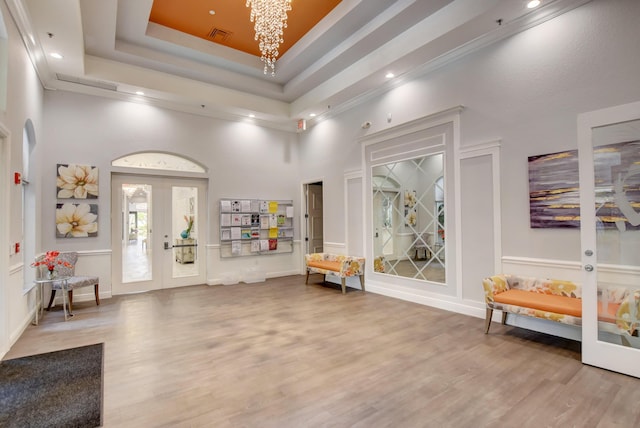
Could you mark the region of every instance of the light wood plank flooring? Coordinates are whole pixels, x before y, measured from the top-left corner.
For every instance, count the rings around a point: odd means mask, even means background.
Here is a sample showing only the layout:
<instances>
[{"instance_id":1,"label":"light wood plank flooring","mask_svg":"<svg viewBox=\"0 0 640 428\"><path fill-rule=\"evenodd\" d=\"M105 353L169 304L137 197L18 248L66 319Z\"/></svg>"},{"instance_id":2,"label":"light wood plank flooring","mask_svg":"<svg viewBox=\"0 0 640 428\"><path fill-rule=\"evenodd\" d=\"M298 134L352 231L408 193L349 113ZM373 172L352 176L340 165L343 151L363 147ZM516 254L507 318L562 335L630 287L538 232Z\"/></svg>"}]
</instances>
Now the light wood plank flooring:
<instances>
[{"instance_id":1,"label":"light wood plank flooring","mask_svg":"<svg viewBox=\"0 0 640 428\"><path fill-rule=\"evenodd\" d=\"M305 287L303 275L269 280L263 283L222 286L198 286L104 299L100 307L90 302L77 302L75 318L65 323L59 307L46 314L40 326L30 326L5 358L10 358L105 341L104 382L104 422L106 427L619 427L640 426L640 380L580 364L580 343L506 326L494 325L489 335L483 334L483 320L352 289L344 296L337 287L322 287L319 274Z\"/></svg>"}]
</instances>

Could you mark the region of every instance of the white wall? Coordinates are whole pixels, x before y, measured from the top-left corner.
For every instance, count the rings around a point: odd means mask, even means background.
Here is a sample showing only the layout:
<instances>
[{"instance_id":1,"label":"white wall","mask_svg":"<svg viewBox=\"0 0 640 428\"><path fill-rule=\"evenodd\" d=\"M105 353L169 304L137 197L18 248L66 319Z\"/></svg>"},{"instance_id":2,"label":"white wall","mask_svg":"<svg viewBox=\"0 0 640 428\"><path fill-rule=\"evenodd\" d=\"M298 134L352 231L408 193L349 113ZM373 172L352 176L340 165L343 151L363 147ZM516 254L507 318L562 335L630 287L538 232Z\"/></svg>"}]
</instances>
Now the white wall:
<instances>
[{"instance_id":1,"label":"white wall","mask_svg":"<svg viewBox=\"0 0 640 428\"><path fill-rule=\"evenodd\" d=\"M300 205L299 194L296 134L262 128L250 123L236 123L172 111L144 104L58 91L45 91L45 129L47 137L45 155L47 160L42 167L43 183L43 247L63 250L96 251L111 251L110 212L111 208L110 191L111 161L127 154L144 151L160 151L174 153L197 161L208 169L208 203L209 227L206 242L209 283L219 283L222 273L245 266L260 267L271 277L283 272L299 272L299 255L279 255L277 260L270 256L243 257L237 260L220 259L218 250L219 226L219 198L292 199L296 207ZM96 202L99 206L99 230L97 238L61 239L55 237L55 169L57 163L76 163L97 166L100 172L99 197ZM101 291L110 292L110 276L101 277ZM295 230L294 240L299 240L299 230ZM110 265L103 269L110 274ZM106 257L101 263L111 263Z\"/></svg>"},{"instance_id":2,"label":"white wall","mask_svg":"<svg viewBox=\"0 0 640 428\"><path fill-rule=\"evenodd\" d=\"M23 129L28 119L33 122L37 146L42 142L42 88L19 35L4 2L0 2L0 10L7 32L8 65L6 110L0 111L0 124L8 133L5 152L8 158L8 170L2 172L4 181L13 178L13 172L22 172L22 151ZM0 358L28 325L34 308L34 290L26 294L23 290L25 269L29 269L30 260L24 261L22 251L2 260L0 284L0 311L2 318L0 322ZM11 182L7 187L7 199L0 204L1 217L0 224L7 229L8 239L2 242L3 250L0 254L4 255L10 244L22 243L22 187Z\"/></svg>"},{"instance_id":3,"label":"white wall","mask_svg":"<svg viewBox=\"0 0 640 428\"><path fill-rule=\"evenodd\" d=\"M487 142L500 140L501 210L502 225L499 233L503 238L500 243L504 256L546 260L578 261L580 257L579 231L575 230L535 229L529 228L528 182L527 156L577 148L577 115L582 112L640 100L640 55L636 54L640 31L637 20L640 15L640 2L636 0L608 0L591 2L559 17L511 37L439 69L432 73L404 84L346 113L327 119L310 129L301 140L301 162L310 176L325 174L325 212L340 212L343 202L342 185L337 179L348 170L361 163L361 152L355 148L357 137L370 134L459 105L465 106L461 116L461 150ZM459 309L482 317L481 277L473 278L468 273L493 272L501 254L495 254L493 261L483 258L468 266L462 259L462 282L456 299L468 307ZM485 174L490 166L464 160L461 164L462 196L476 191L472 168L482 168ZM344 240L343 225L336 219L326 222L325 233L333 241ZM491 210L484 209L472 214L465 212L462 218L466 223L473 214L475 224L492 223ZM372 127L364 132L359 125L365 121L372 121ZM469 224L461 226L461 233L469 233ZM387 113L392 113L393 123L387 123ZM462 209L470 209L471 205L463 200ZM547 264L549 275L553 275L554 266ZM332 174L326 173L328 164L332 167ZM320 152L327 161L318 160Z\"/></svg>"}]
</instances>

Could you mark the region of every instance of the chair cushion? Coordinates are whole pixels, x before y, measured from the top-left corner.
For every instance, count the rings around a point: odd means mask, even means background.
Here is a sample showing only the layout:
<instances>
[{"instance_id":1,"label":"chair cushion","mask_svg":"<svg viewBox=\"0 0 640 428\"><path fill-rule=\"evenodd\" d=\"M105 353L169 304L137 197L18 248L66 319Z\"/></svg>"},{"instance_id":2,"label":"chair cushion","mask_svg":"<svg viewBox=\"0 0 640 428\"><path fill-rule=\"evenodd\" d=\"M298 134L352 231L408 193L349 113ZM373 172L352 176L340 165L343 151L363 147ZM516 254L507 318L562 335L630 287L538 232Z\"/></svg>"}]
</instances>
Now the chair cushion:
<instances>
[{"instance_id":1,"label":"chair cushion","mask_svg":"<svg viewBox=\"0 0 640 428\"><path fill-rule=\"evenodd\" d=\"M307 264L308 267L319 268L325 270L340 272L342 266L342 262L336 261L308 261Z\"/></svg>"},{"instance_id":2,"label":"chair cushion","mask_svg":"<svg viewBox=\"0 0 640 428\"><path fill-rule=\"evenodd\" d=\"M99 283L99 276L73 276L67 280L67 289L72 290L72 289L95 285ZM52 284L52 288L56 290L61 290L63 281L54 281Z\"/></svg>"},{"instance_id":3,"label":"chair cushion","mask_svg":"<svg viewBox=\"0 0 640 428\"><path fill-rule=\"evenodd\" d=\"M549 294L538 293L524 290L515 289L511 289L495 295L494 298L495 302L529 308L561 314L571 315L577 317L581 317L582 313L582 300L577 298L568 297Z\"/></svg>"}]
</instances>

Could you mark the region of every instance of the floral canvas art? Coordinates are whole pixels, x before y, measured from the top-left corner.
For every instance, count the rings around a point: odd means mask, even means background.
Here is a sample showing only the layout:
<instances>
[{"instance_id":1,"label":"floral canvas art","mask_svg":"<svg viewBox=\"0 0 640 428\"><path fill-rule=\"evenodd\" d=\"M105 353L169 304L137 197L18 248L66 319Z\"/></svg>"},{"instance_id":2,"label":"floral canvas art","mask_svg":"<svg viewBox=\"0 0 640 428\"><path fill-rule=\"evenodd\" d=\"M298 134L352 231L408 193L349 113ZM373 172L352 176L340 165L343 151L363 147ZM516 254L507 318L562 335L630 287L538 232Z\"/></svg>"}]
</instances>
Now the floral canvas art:
<instances>
[{"instance_id":1,"label":"floral canvas art","mask_svg":"<svg viewBox=\"0 0 640 428\"><path fill-rule=\"evenodd\" d=\"M405 208L405 226L416 226L417 222L417 212L415 208Z\"/></svg>"},{"instance_id":2,"label":"floral canvas art","mask_svg":"<svg viewBox=\"0 0 640 428\"><path fill-rule=\"evenodd\" d=\"M81 203L79 204L65 203L63 204L57 204L56 211L56 238L63 238L95 237L98 233L98 204L93 204Z\"/></svg>"},{"instance_id":3,"label":"floral canvas art","mask_svg":"<svg viewBox=\"0 0 640 428\"><path fill-rule=\"evenodd\" d=\"M417 202L416 191L414 190L404 190L404 208L405 226L415 226L417 223L417 211L415 207Z\"/></svg>"},{"instance_id":4,"label":"floral canvas art","mask_svg":"<svg viewBox=\"0 0 640 428\"><path fill-rule=\"evenodd\" d=\"M414 190L405 190L404 195L404 206L409 208L413 208L416 205L417 201L416 191Z\"/></svg>"},{"instance_id":5,"label":"floral canvas art","mask_svg":"<svg viewBox=\"0 0 640 428\"><path fill-rule=\"evenodd\" d=\"M63 199L94 199L98 198L98 168L91 166L71 164L57 164L57 177L56 181L57 191L57 197Z\"/></svg>"}]
</instances>

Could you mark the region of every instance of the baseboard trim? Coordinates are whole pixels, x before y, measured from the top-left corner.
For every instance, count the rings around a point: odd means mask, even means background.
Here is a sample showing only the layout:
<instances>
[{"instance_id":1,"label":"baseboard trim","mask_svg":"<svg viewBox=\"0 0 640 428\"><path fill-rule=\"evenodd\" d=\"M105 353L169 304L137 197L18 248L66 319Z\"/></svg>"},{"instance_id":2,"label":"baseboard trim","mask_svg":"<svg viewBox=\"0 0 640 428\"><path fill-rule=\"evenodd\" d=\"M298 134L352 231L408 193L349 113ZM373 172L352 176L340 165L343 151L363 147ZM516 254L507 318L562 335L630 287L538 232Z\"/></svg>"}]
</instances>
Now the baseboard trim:
<instances>
[{"instance_id":1,"label":"baseboard trim","mask_svg":"<svg viewBox=\"0 0 640 428\"><path fill-rule=\"evenodd\" d=\"M391 288L386 284L368 281L365 283L366 291L420 304L478 318L485 318L485 305L477 302L458 300L448 296L429 293L417 293L412 289L396 287Z\"/></svg>"}]
</instances>

